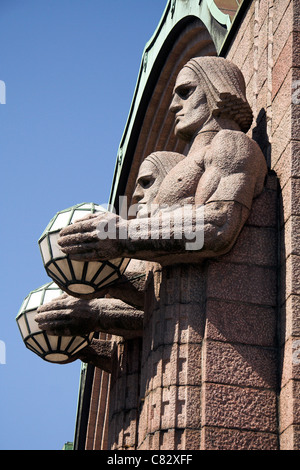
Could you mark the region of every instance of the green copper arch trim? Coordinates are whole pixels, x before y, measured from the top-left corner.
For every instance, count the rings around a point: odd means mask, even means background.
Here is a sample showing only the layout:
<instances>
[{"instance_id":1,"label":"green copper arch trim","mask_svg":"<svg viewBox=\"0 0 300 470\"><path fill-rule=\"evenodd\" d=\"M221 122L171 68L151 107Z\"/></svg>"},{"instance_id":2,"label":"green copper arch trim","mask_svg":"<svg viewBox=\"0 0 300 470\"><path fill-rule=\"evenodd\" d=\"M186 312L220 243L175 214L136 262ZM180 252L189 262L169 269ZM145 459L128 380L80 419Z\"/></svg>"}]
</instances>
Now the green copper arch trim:
<instances>
[{"instance_id":1,"label":"green copper arch trim","mask_svg":"<svg viewBox=\"0 0 300 470\"><path fill-rule=\"evenodd\" d=\"M128 117L118 151L117 158L109 203L114 205L118 180L122 170L123 162L129 146L129 141L133 138L132 134L137 125L137 117L140 113L143 106L143 102L151 92L152 88L151 83L154 79L155 69L159 69L159 64L158 57L163 50L168 49L168 42L172 42L176 36L189 23L196 19L200 19L208 31L216 48L217 54L221 49L231 25L230 17L221 12L212 0L168 0L166 7L158 26L150 40L146 44L143 53L140 68Z\"/></svg>"}]
</instances>

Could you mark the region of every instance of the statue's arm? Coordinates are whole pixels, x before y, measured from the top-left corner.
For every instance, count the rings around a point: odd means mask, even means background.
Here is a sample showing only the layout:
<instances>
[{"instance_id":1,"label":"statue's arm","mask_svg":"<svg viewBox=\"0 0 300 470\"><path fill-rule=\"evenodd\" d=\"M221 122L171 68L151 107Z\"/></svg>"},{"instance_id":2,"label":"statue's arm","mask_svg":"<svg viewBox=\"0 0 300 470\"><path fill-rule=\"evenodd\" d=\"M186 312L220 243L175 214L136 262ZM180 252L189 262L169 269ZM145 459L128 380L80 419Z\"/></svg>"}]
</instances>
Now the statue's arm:
<instances>
[{"instance_id":1,"label":"statue's arm","mask_svg":"<svg viewBox=\"0 0 300 470\"><path fill-rule=\"evenodd\" d=\"M135 241L132 237L128 237L126 249L134 256L138 253L141 258L165 262L168 256L175 254L179 256L178 260L191 259L187 252L192 249L194 260L209 257L221 255L229 251L235 242L249 215L252 205L253 199L260 194L263 189L267 170L265 159L258 145L244 133L236 131L226 130L219 132L212 142L204 157L204 171L199 179L195 194L193 211L185 213L180 207L172 211L173 219L173 225L170 230L170 239L164 239L164 232L162 227L163 213L159 216L161 221L153 224L154 219L142 221L136 220L130 221L131 229L135 226L141 226L141 239ZM183 220L181 238L176 231L175 218ZM153 230L148 239L146 235L147 226L161 227L158 235ZM194 173L196 173L196 158L192 165L187 162ZM202 230L203 237L197 232ZM194 242L191 237L195 233Z\"/></svg>"},{"instance_id":2,"label":"statue's arm","mask_svg":"<svg viewBox=\"0 0 300 470\"><path fill-rule=\"evenodd\" d=\"M134 308L118 299L105 298L89 300L77 299L64 293L62 296L40 307L37 312L36 320L40 328L47 331L48 334L74 336L98 331L113 335L122 336L125 338L132 338L142 336L143 320L143 311Z\"/></svg>"},{"instance_id":3,"label":"statue's arm","mask_svg":"<svg viewBox=\"0 0 300 470\"><path fill-rule=\"evenodd\" d=\"M121 336L127 339L134 338L142 336L144 312L129 305L118 299L108 298L96 299L92 302L92 309L97 312L97 322L95 331L104 332L111 335Z\"/></svg>"},{"instance_id":4,"label":"statue's arm","mask_svg":"<svg viewBox=\"0 0 300 470\"><path fill-rule=\"evenodd\" d=\"M195 205L204 205L204 241L203 252L209 255L216 255L225 253L232 247L249 215L252 205L253 199L262 192L267 172L267 166L263 155L257 144L242 132L225 130L218 133L205 157L205 171L198 184L195 199Z\"/></svg>"},{"instance_id":5,"label":"statue's arm","mask_svg":"<svg viewBox=\"0 0 300 470\"><path fill-rule=\"evenodd\" d=\"M173 207L148 218L125 220L113 214L108 215L101 219L96 218L75 224L63 230L59 243L62 249L74 259L83 260L111 259L120 256L164 263L191 261L191 253L194 261L226 253L234 243L249 214L253 199L262 190L266 173L266 165L261 151L254 141L241 132L225 130L219 132L212 142L210 148L205 157L204 172L198 179L193 206L187 216L185 207ZM106 238L100 239L98 227L101 220L114 228ZM191 181L195 175L193 167L190 174ZM194 246L192 243L194 235Z\"/></svg>"},{"instance_id":6,"label":"statue's arm","mask_svg":"<svg viewBox=\"0 0 300 470\"><path fill-rule=\"evenodd\" d=\"M232 201L244 206L250 211L251 209L253 198L259 195L263 189L267 170L265 159L257 143L241 132L228 130L224 130L219 132L213 140L204 160L205 171L199 182L196 192L195 204L206 204L214 202Z\"/></svg>"}]
</instances>

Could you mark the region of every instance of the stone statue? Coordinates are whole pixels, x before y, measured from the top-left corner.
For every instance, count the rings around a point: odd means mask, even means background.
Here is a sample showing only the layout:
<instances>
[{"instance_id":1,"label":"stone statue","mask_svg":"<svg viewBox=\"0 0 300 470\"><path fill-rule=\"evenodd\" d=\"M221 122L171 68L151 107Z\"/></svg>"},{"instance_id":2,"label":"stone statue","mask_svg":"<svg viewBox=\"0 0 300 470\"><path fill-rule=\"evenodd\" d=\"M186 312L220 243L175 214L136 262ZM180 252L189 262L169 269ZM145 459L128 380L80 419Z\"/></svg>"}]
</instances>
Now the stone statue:
<instances>
[{"instance_id":1,"label":"stone statue","mask_svg":"<svg viewBox=\"0 0 300 470\"><path fill-rule=\"evenodd\" d=\"M226 59L208 56L191 59L180 71L175 84L170 110L175 116L175 134L187 144L186 156L168 152L158 152L147 157L141 165L129 213L127 218L111 213L89 216L62 230L58 242L62 250L75 260L107 260L119 257L131 258L124 280L104 292L105 297L86 301L65 296L39 309L37 319L40 326L53 334L73 334L77 331L102 331L128 339L143 337L143 355L140 372L138 417L131 435L131 448L146 449L200 449L200 398L202 391L201 361L205 323L205 291L206 261L226 254L234 245L250 213L253 201L263 190L267 169L264 157L258 145L246 133L252 124L252 112L246 98L244 78L238 68ZM105 342L95 344L83 351L83 359L94 363L110 371L110 344ZM123 448L117 442L119 436L125 434L113 424L119 419L113 417L111 448ZM132 278L146 272L146 285L142 279L136 287ZM181 293L184 284L187 288Z\"/></svg>"},{"instance_id":2,"label":"stone statue","mask_svg":"<svg viewBox=\"0 0 300 470\"><path fill-rule=\"evenodd\" d=\"M252 122L252 112L246 99L244 79L238 68L228 60L218 57L201 57L192 59L183 67L177 78L170 110L175 114L175 134L188 143L188 152L186 158L175 166L167 175L161 185L154 201L157 210L142 223L138 218L126 220L115 214L101 215L93 215L63 230L58 242L62 250L74 259L81 260L104 260L120 256L157 262L163 265L200 261L204 258L219 256L230 250L249 215L253 199L262 191L267 171L264 157L258 145L245 134ZM160 216L170 208L170 214L182 216L182 207L188 204L194 207L195 213L190 222L190 229L174 236L174 225L171 229L169 238L164 237ZM204 245L198 250L186 250L187 237L186 233L196 233L195 221L198 207L204 209ZM115 224L117 236L99 239L99 224ZM151 233L150 226L158 227L159 235ZM129 234L139 232L140 236L131 237ZM127 238L117 235L126 232ZM165 208L160 211L157 207Z\"/></svg>"},{"instance_id":3,"label":"stone statue","mask_svg":"<svg viewBox=\"0 0 300 470\"><path fill-rule=\"evenodd\" d=\"M88 300L78 298L65 294L39 308L36 319L41 329L45 329L49 334L58 335L74 335L85 332L102 332L110 335L121 336L125 339L134 338L142 336L143 322L145 271L145 265L143 261L132 259L121 279L112 285L104 288L97 295L101 297ZM184 158L181 154L170 152L156 152L146 158L140 167L133 199L134 203L138 205L137 210L137 218L148 217L154 200L157 195L160 186L168 171ZM94 339L91 345L76 355L71 361L79 359L85 362L90 362L108 372L111 372L110 355L112 346L110 341L98 340Z\"/></svg>"}]
</instances>

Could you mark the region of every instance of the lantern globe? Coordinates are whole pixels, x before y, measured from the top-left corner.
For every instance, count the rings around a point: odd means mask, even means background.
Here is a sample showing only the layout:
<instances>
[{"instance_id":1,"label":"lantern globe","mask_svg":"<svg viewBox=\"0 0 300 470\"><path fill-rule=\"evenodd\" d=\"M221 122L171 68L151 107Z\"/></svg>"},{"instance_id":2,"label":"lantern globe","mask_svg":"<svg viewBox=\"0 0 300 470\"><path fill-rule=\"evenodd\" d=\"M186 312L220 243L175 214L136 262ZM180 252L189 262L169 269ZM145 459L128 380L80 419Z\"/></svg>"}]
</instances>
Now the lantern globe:
<instances>
[{"instance_id":1,"label":"lantern globe","mask_svg":"<svg viewBox=\"0 0 300 470\"><path fill-rule=\"evenodd\" d=\"M51 220L38 241L44 266L48 275L64 292L77 297L90 297L96 294L104 287L109 286L120 278L124 272L129 262L129 259L123 258L114 259L107 261L77 261L73 260L61 250L57 242L61 230L75 222L77 220L91 214L98 214L107 212L107 210L101 206L93 203L81 203L57 213Z\"/></svg>"},{"instance_id":2,"label":"lantern globe","mask_svg":"<svg viewBox=\"0 0 300 470\"><path fill-rule=\"evenodd\" d=\"M17 315L16 319L21 335L26 347L33 352L46 361L54 363L63 363L70 362L70 359L82 349L90 344L94 336L94 332L78 336L59 336L49 335L44 331L39 328L38 324L35 320L38 308L63 294L63 291L54 282L50 282L31 292L25 298Z\"/></svg>"}]
</instances>

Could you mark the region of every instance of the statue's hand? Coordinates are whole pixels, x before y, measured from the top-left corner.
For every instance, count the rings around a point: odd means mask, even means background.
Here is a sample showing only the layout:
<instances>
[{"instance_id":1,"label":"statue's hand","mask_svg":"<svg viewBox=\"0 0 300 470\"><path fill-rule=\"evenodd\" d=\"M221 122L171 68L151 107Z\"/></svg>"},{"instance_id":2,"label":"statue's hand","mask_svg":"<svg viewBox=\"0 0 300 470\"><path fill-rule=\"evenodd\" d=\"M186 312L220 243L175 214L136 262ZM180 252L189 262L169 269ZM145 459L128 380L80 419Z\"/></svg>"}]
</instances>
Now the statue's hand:
<instances>
[{"instance_id":1,"label":"statue's hand","mask_svg":"<svg viewBox=\"0 0 300 470\"><path fill-rule=\"evenodd\" d=\"M119 227L127 223L114 213L106 213L102 214L96 214L90 215L82 219L78 220L73 224L63 229L60 233L58 243L62 251L67 254L73 259L82 261L105 260L113 259L122 256L122 247L118 239Z\"/></svg>"},{"instance_id":2,"label":"statue's hand","mask_svg":"<svg viewBox=\"0 0 300 470\"><path fill-rule=\"evenodd\" d=\"M37 315L35 319L41 329L47 331L47 333L51 335L73 336L84 334L95 331L99 315L99 311L93 307L93 303L87 300L77 299L64 293L63 295L40 307L37 311Z\"/></svg>"}]
</instances>

